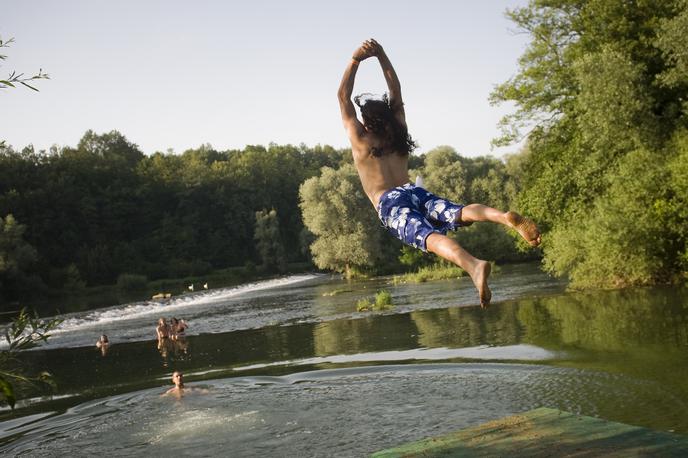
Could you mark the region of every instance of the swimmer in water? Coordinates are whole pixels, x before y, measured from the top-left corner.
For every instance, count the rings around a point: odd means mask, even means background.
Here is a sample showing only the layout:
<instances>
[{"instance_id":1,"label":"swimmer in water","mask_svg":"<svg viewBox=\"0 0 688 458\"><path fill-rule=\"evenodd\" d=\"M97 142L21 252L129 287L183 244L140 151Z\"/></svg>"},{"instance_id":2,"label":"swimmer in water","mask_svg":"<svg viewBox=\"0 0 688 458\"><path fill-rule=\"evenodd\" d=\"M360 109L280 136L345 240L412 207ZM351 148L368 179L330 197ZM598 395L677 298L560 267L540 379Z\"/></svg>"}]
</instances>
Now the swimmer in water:
<instances>
[{"instance_id":1,"label":"swimmer in water","mask_svg":"<svg viewBox=\"0 0 688 458\"><path fill-rule=\"evenodd\" d=\"M165 319L161 317L162 318L159 318L156 330L158 341L160 341L169 337L170 335L170 328Z\"/></svg>"},{"instance_id":2,"label":"swimmer in water","mask_svg":"<svg viewBox=\"0 0 688 458\"><path fill-rule=\"evenodd\" d=\"M188 328L188 324L182 319L180 320L175 317L171 318L170 327L171 330L170 335L172 339L184 338L185 334L185 330Z\"/></svg>"},{"instance_id":3,"label":"swimmer in water","mask_svg":"<svg viewBox=\"0 0 688 458\"><path fill-rule=\"evenodd\" d=\"M172 395L179 399L183 396L190 393L197 393L204 394L210 391L204 388L190 387L185 387L183 380L183 373L180 371L174 371L171 379L175 386L166 391L162 396L167 396Z\"/></svg>"},{"instance_id":4,"label":"swimmer in water","mask_svg":"<svg viewBox=\"0 0 688 458\"><path fill-rule=\"evenodd\" d=\"M96 347L101 350L102 357L106 355L109 348L109 340L107 336L107 335L102 334L100 338L96 343Z\"/></svg>"}]
</instances>

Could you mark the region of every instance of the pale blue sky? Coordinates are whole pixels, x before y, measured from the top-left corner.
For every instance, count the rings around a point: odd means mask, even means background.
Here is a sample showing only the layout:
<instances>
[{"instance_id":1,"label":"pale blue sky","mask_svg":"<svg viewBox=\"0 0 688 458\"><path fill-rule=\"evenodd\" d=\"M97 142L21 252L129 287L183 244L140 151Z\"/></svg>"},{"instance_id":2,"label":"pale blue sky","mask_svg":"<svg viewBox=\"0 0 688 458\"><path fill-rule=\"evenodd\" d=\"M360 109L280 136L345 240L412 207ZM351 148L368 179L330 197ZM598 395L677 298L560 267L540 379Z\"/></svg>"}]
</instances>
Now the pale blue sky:
<instances>
[{"instance_id":1,"label":"pale blue sky","mask_svg":"<svg viewBox=\"0 0 688 458\"><path fill-rule=\"evenodd\" d=\"M339 115L336 93L343 70L353 50L366 38L375 37L385 48L400 77L410 131L424 152L438 145L451 145L464 155L492 154L499 156L516 148L490 149L490 140L497 134L496 123L509 107L490 107L487 98L493 87L516 73L517 60L527 44L527 36L514 34L514 26L503 16L506 9L525 4L525 0L453 1L218 1L147 1L117 0L5 1L1 2L0 33L3 39L16 38L0 70L3 77L12 70L33 74L41 66L53 79L38 82L39 93L23 89L0 90L0 138L19 149L31 143L39 150L54 144L75 146L87 128L100 133L117 129L148 154L172 148L178 152L210 142L216 149L241 148L248 144L328 144L338 147L349 146ZM382 93L386 87L376 59L363 62L354 92Z\"/></svg>"}]
</instances>

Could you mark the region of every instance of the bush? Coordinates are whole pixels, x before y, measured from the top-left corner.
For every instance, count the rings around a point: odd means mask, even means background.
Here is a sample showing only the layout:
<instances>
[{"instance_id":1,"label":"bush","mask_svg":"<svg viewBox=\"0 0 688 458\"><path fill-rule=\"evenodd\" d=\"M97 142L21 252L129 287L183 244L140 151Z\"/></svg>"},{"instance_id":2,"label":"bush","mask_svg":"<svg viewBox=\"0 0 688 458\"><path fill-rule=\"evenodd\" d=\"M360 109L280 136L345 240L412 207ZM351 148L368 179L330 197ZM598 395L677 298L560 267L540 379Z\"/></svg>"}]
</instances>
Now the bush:
<instances>
[{"instance_id":1,"label":"bush","mask_svg":"<svg viewBox=\"0 0 688 458\"><path fill-rule=\"evenodd\" d=\"M383 290L376 293L375 299L374 310L385 310L393 307L391 294L387 290Z\"/></svg>"},{"instance_id":2,"label":"bush","mask_svg":"<svg viewBox=\"0 0 688 458\"><path fill-rule=\"evenodd\" d=\"M377 291L374 301L373 303L369 298L365 298L358 301L356 307L358 312L371 311L382 311L391 309L393 306L391 294L387 290Z\"/></svg>"},{"instance_id":3,"label":"bush","mask_svg":"<svg viewBox=\"0 0 688 458\"><path fill-rule=\"evenodd\" d=\"M356 308L358 312L362 312L371 310L373 305L369 299L365 298L360 300L357 303Z\"/></svg>"},{"instance_id":4,"label":"bush","mask_svg":"<svg viewBox=\"0 0 688 458\"><path fill-rule=\"evenodd\" d=\"M148 279L145 275L129 274L120 274L117 280L117 288L122 291L138 291L142 290L146 288L148 283Z\"/></svg>"}]
</instances>

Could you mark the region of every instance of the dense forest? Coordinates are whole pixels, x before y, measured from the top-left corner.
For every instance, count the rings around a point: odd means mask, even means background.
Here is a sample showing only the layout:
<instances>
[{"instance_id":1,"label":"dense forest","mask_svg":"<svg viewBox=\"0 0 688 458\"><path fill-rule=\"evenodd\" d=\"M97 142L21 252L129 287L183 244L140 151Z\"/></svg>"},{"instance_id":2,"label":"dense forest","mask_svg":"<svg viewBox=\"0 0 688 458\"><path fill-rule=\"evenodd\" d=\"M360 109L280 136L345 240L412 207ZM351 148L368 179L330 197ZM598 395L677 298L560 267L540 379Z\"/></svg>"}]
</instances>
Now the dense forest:
<instances>
[{"instance_id":1,"label":"dense forest","mask_svg":"<svg viewBox=\"0 0 688 458\"><path fill-rule=\"evenodd\" d=\"M258 212L273 210L279 219L279 241L291 249L284 251L285 261L304 260L304 251L299 248L303 227L298 207L298 190L300 183L324 166L337 166L344 157L343 153L327 147L306 149L289 146L248 146L240 151L217 152L206 146L177 155L157 153L148 157L117 131L99 135L88 131L75 148L69 147L38 153L29 147L18 153L7 145L0 149L0 213L3 217L0 245L4 262L0 270L2 292L7 300L45 288L78 288L84 285L113 284L121 274L140 274L151 279L203 274L217 268L259 262L254 237Z\"/></svg>"}]
</instances>

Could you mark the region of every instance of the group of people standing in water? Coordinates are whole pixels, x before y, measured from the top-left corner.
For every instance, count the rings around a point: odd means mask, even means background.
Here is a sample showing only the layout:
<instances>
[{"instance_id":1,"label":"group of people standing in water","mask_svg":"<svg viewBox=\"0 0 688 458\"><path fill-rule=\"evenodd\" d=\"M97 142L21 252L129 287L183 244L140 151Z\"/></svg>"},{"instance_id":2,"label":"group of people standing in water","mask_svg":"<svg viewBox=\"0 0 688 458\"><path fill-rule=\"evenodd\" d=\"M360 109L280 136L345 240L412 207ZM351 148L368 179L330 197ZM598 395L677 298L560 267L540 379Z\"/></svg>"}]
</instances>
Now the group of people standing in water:
<instances>
[{"instance_id":1,"label":"group of people standing in water","mask_svg":"<svg viewBox=\"0 0 688 458\"><path fill-rule=\"evenodd\" d=\"M156 329L157 338L159 342L163 339L168 339L177 340L181 337L185 337L185 331L188 327L188 324L182 319L177 319L176 317L172 317L168 323L162 316L158 321Z\"/></svg>"}]
</instances>

